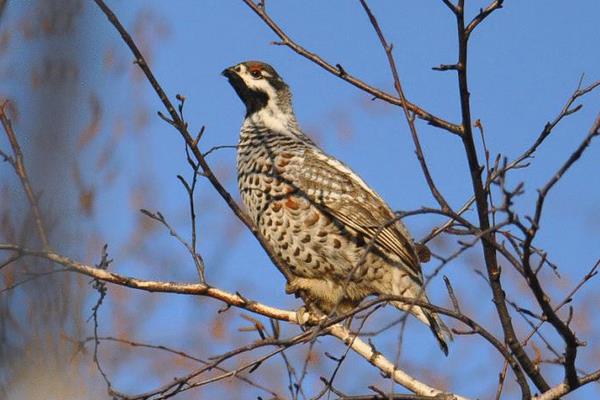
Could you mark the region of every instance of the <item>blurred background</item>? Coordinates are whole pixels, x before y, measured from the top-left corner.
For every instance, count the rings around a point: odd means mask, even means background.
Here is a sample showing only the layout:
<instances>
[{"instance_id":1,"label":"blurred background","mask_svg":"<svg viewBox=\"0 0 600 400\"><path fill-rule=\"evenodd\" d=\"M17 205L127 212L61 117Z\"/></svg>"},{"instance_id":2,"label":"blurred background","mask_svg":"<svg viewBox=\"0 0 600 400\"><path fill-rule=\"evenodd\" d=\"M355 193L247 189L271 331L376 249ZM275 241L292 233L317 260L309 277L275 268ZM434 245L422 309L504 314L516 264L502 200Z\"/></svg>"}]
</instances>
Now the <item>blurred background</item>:
<instances>
[{"instance_id":1,"label":"blurred background","mask_svg":"<svg viewBox=\"0 0 600 400\"><path fill-rule=\"evenodd\" d=\"M146 279L195 282L198 276L187 251L163 228L140 213L140 208L161 212L186 240L191 230L187 194L175 176L192 177L179 134L155 114L164 107L138 69L120 36L92 1L71 0L2 1L0 25L0 98L11 101L8 108L55 250L83 262L97 265L105 242L115 272ZM107 1L142 50L160 83L173 101L176 93L186 97L184 113L193 134L206 126L200 148L235 144L245 108L220 72L243 60L261 60L273 65L292 89L297 117L306 132L328 152L346 162L396 209L405 211L435 205L419 168L402 110L372 98L287 49L270 43L278 39L242 1L112 1ZM481 119L492 158L499 153L512 159L529 146L549 121L555 118L582 78L584 86L600 78L597 19L600 3L593 0L571 2L510 1L477 29L470 43L470 83L473 119ZM0 269L0 397L10 399L107 399L105 384L93 362L93 323L89 318L99 295L85 278L30 259ZM98 315L100 335L175 348L204 360L259 338L255 332L238 331L249 324L238 309L217 313L222 304L208 298L150 293L111 286ZM431 67L457 62L455 20L441 1L373 1L372 9L393 47L407 98L442 118L458 123L460 115L455 72L434 72ZM600 144L595 143L550 193L536 245L547 250L561 277L548 270L541 275L556 304L562 300L600 257ZM200 180L196 195L199 249L205 261L207 283L278 308L296 309L301 303L284 293L284 280L255 240L206 181ZM368 83L393 94L393 83L384 53L359 2L337 1L267 2L267 11L295 41ZM373 338L378 350L427 383L473 398L493 398L503 360L487 343L474 335L458 336L445 359L425 326L410 317L399 356L399 325ZM102 341L98 356L115 389L132 394L148 391L200 366L197 362L159 350ZM558 126L528 167L511 173L509 187L524 181L526 193L515 201L522 215L532 215L536 193L581 142L600 109L600 91L583 98L584 108ZM437 186L457 209L471 196L471 185L462 146L456 137L418 121L417 127ZM452 282L463 311L501 336L489 288L476 271L485 269L478 246L442 270ZM0 164L0 241L38 246L25 196L8 162ZM573 325L578 336L589 344L579 351L578 366L589 373L600 366L600 281L593 279L575 295ZM321 390L320 376L329 377L336 365L323 351L339 356L345 348L332 338L321 338L308 356L306 345L285 352L298 371L309 356L309 369L300 398L310 398ZM363 359L350 354L336 377L335 386L349 394L367 394L369 385L402 392ZM270 398L269 392L235 378L180 394L178 398ZM286 398L290 397L284 359L275 356L247 377ZM223 183L237 199L234 149L211 152L207 159ZM508 297L523 306L536 310L524 282L505 264L503 280ZM417 240L445 219L422 214L404 220ZM370 319L365 330L373 331L400 317L398 311L385 308ZM433 303L451 306L440 274L427 287ZM457 249L456 237L442 235L431 242L433 252L448 255ZM536 336L525 349L541 362L552 357L543 342ZM591 384L570 395L569 400L600 397L600 384ZM563 367L542 363L541 367L555 385L563 379ZM267 350L259 350L222 365L230 370ZM513 399L519 392L509 371L503 393ZM518 314L512 316L518 333L524 337L531 329ZM541 332L559 350L564 344L548 326ZM468 14L473 17L487 1L470 0ZM281 326L286 337L300 332L296 326ZM0 134L0 149L10 151L5 134ZM436 261L423 265L425 275L435 270Z\"/></svg>"}]
</instances>

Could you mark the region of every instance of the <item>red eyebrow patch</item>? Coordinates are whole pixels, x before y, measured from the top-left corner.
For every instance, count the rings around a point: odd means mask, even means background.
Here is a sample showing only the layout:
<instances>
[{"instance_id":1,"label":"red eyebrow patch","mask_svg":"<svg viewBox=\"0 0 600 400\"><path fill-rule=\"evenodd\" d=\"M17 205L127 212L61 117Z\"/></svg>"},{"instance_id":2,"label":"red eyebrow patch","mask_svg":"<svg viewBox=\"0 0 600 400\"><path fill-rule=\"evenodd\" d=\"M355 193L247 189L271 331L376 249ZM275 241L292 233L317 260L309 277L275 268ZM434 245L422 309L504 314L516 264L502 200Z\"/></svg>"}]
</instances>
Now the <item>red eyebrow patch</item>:
<instances>
[{"instance_id":1,"label":"red eyebrow patch","mask_svg":"<svg viewBox=\"0 0 600 400\"><path fill-rule=\"evenodd\" d=\"M255 63L251 63L253 64L248 64L248 70L251 72L260 71L261 73L263 69L261 64Z\"/></svg>"}]
</instances>

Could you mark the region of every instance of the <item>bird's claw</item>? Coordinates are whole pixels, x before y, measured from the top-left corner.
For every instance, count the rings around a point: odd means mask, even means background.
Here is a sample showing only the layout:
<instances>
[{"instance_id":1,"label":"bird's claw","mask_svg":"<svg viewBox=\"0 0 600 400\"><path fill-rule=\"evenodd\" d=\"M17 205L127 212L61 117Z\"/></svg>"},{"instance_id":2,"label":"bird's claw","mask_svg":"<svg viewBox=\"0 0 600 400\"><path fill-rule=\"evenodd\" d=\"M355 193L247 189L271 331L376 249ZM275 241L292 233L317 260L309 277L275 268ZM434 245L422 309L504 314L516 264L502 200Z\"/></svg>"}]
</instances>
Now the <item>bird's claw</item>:
<instances>
[{"instance_id":1,"label":"bird's claw","mask_svg":"<svg viewBox=\"0 0 600 400\"><path fill-rule=\"evenodd\" d=\"M300 306L296 311L296 319L299 325L302 326L306 325L306 324L310 319L311 315L310 314L305 306Z\"/></svg>"}]
</instances>

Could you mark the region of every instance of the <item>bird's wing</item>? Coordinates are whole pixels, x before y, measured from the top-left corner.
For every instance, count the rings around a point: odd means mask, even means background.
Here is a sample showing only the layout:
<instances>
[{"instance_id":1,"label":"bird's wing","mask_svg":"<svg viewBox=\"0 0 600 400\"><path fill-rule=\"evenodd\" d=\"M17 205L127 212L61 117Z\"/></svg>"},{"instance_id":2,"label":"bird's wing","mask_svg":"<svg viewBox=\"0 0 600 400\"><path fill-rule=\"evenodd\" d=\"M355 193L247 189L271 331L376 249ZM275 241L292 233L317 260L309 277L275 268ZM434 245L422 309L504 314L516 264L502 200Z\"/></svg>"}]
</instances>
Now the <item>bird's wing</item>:
<instances>
[{"instance_id":1,"label":"bird's wing","mask_svg":"<svg viewBox=\"0 0 600 400\"><path fill-rule=\"evenodd\" d=\"M329 214L333 218L365 238L365 244L373 243L374 247L384 252L393 254L405 264L418 280L422 280L422 273L412 238L407 230L377 193L370 189L362 179L341 162L315 149L310 149L305 151L302 162L302 168L294 172L293 181L298 191L307 197L313 203Z\"/></svg>"}]
</instances>

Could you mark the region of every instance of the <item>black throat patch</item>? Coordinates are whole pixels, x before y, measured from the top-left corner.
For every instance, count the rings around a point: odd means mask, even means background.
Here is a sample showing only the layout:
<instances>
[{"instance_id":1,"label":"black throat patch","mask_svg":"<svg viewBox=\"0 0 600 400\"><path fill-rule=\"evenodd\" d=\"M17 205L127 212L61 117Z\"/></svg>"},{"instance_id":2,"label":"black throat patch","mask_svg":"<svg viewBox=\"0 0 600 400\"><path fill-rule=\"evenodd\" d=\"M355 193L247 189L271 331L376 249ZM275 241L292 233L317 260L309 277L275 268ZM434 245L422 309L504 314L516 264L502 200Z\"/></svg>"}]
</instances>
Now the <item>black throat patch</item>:
<instances>
[{"instance_id":1,"label":"black throat patch","mask_svg":"<svg viewBox=\"0 0 600 400\"><path fill-rule=\"evenodd\" d=\"M240 98L244 103L246 107L246 117L247 117L264 108L268 104L269 97L266 92L255 90L250 90L239 76L234 71L224 71L224 75L228 78L229 82L232 86Z\"/></svg>"}]
</instances>

